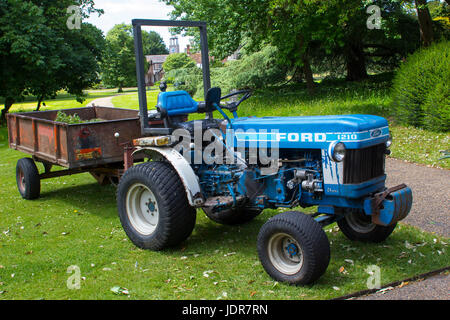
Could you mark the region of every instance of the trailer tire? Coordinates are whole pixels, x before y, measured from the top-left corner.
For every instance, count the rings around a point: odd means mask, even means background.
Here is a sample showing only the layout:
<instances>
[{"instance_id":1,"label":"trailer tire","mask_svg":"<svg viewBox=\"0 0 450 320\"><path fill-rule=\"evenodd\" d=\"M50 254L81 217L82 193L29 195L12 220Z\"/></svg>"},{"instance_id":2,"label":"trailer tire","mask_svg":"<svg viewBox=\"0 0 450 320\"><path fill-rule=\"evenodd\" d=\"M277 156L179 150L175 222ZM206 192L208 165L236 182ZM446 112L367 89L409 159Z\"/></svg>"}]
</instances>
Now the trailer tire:
<instances>
[{"instance_id":1,"label":"trailer tire","mask_svg":"<svg viewBox=\"0 0 450 320\"><path fill-rule=\"evenodd\" d=\"M24 199L29 200L37 199L40 195L40 179L39 172L35 163L31 158L23 158L18 160L16 167L16 180L19 192Z\"/></svg>"},{"instance_id":2,"label":"trailer tire","mask_svg":"<svg viewBox=\"0 0 450 320\"><path fill-rule=\"evenodd\" d=\"M343 218L337 221L338 226L342 232L349 240L356 241L378 243L383 241L390 236L390 235L394 230L396 226L396 223L392 225L386 226L376 225L371 222L371 216L366 215L360 210L353 210L345 214Z\"/></svg>"},{"instance_id":3,"label":"trailer tire","mask_svg":"<svg viewBox=\"0 0 450 320\"><path fill-rule=\"evenodd\" d=\"M177 245L189 237L194 228L196 219L196 209L189 205L183 184L173 167L168 162L148 162L134 166L127 170L120 180L117 191L117 202L119 217L124 230L132 242L138 247L157 251Z\"/></svg>"},{"instance_id":4,"label":"trailer tire","mask_svg":"<svg viewBox=\"0 0 450 320\"><path fill-rule=\"evenodd\" d=\"M242 207L242 208L229 209L217 212L212 212L206 208L202 208L208 218L217 223L227 225L236 225L243 224L249 222L259 215L262 211L262 209Z\"/></svg>"},{"instance_id":5,"label":"trailer tire","mask_svg":"<svg viewBox=\"0 0 450 320\"><path fill-rule=\"evenodd\" d=\"M330 260L330 247L328 239L320 224L314 220L311 216L295 211L289 211L277 215L268 220L262 227L258 235L257 243L257 247L259 258L266 272L273 278L278 281L285 282L296 285L303 285L310 284L314 282L323 275L327 268Z\"/></svg>"}]
</instances>

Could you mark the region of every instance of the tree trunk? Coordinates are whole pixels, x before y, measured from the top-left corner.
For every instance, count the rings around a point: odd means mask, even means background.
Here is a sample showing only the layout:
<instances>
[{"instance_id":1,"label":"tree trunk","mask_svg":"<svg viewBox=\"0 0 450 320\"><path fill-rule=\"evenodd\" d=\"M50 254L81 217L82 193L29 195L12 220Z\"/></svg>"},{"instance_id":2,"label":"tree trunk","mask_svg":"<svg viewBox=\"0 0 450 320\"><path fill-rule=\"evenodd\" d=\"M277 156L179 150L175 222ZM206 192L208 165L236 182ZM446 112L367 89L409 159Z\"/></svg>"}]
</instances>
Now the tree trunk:
<instances>
[{"instance_id":1,"label":"tree trunk","mask_svg":"<svg viewBox=\"0 0 450 320\"><path fill-rule=\"evenodd\" d=\"M43 99L43 97L38 97L38 101L37 106L35 111L39 111L41 106L41 103Z\"/></svg>"},{"instance_id":2,"label":"tree trunk","mask_svg":"<svg viewBox=\"0 0 450 320\"><path fill-rule=\"evenodd\" d=\"M3 108L0 117L0 123L2 123L6 122L6 115L9 111L9 110L13 104L14 103L14 99L12 98L6 98L4 105L4 110Z\"/></svg>"},{"instance_id":3,"label":"tree trunk","mask_svg":"<svg viewBox=\"0 0 450 320\"><path fill-rule=\"evenodd\" d=\"M420 29L420 34L422 42L425 47L430 46L434 39L432 23L432 19L428 8L426 5L428 0L415 0L415 4L417 11L418 18Z\"/></svg>"},{"instance_id":4,"label":"tree trunk","mask_svg":"<svg viewBox=\"0 0 450 320\"><path fill-rule=\"evenodd\" d=\"M118 92L118 93L122 93L123 92L123 88L120 86L119 85Z\"/></svg>"},{"instance_id":5,"label":"tree trunk","mask_svg":"<svg viewBox=\"0 0 450 320\"><path fill-rule=\"evenodd\" d=\"M366 63L362 44L358 43L356 44L349 44L346 51L346 66L347 72L346 81L359 81L367 78L368 76L366 69Z\"/></svg>"},{"instance_id":6,"label":"tree trunk","mask_svg":"<svg viewBox=\"0 0 450 320\"><path fill-rule=\"evenodd\" d=\"M311 67L309 60L305 54L302 59L303 65L302 69L304 74L307 86L308 91L310 95L314 94L315 92L315 85L312 72Z\"/></svg>"}]
</instances>

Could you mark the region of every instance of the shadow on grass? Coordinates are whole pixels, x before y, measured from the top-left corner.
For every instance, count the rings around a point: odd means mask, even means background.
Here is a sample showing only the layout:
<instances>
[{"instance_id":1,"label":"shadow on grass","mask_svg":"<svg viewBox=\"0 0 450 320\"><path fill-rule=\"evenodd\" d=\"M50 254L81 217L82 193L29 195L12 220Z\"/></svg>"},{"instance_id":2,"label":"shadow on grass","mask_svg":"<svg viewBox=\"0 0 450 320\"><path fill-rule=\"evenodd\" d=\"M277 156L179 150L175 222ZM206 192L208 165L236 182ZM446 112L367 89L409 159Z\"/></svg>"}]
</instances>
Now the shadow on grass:
<instances>
[{"instance_id":1,"label":"shadow on grass","mask_svg":"<svg viewBox=\"0 0 450 320\"><path fill-rule=\"evenodd\" d=\"M79 184L71 182L71 186L66 187L59 184L55 186L49 184L45 185L39 199L40 201L45 202L64 201L64 203L87 213L107 218L117 215L115 194L116 190L114 186L110 185L103 186L95 182L89 183L83 182L79 179ZM95 179L87 175L86 178L94 180Z\"/></svg>"}]
</instances>

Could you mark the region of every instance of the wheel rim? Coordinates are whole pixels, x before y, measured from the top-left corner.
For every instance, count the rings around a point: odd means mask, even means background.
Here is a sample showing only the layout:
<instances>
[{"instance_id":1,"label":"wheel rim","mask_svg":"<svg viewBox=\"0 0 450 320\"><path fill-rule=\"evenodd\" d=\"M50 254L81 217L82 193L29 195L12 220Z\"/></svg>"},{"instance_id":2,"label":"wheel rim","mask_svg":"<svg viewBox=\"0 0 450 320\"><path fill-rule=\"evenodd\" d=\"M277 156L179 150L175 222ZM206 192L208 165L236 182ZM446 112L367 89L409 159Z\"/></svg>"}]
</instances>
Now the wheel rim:
<instances>
[{"instance_id":1,"label":"wheel rim","mask_svg":"<svg viewBox=\"0 0 450 320\"><path fill-rule=\"evenodd\" d=\"M22 193L25 192L25 187L26 183L24 174L22 170L19 170L18 175L18 181L17 181L19 189Z\"/></svg>"},{"instance_id":2,"label":"wheel rim","mask_svg":"<svg viewBox=\"0 0 450 320\"><path fill-rule=\"evenodd\" d=\"M283 274L290 275L298 273L302 267L303 263L303 255L301 247L295 239L289 235L285 233L277 233L272 236L269 240L268 245L268 250L269 258L274 267Z\"/></svg>"},{"instance_id":3,"label":"wheel rim","mask_svg":"<svg viewBox=\"0 0 450 320\"><path fill-rule=\"evenodd\" d=\"M353 211L355 212L350 213L345 216L345 218L349 226L355 231L359 233L368 233L372 231L376 228L376 225L371 222L371 217L366 215L365 214L358 211Z\"/></svg>"},{"instance_id":4,"label":"wheel rim","mask_svg":"<svg viewBox=\"0 0 450 320\"><path fill-rule=\"evenodd\" d=\"M159 208L154 194L149 188L142 184L134 184L128 189L126 200L126 209L129 220L132 226L135 230L143 235L151 235L155 230L159 220Z\"/></svg>"}]
</instances>

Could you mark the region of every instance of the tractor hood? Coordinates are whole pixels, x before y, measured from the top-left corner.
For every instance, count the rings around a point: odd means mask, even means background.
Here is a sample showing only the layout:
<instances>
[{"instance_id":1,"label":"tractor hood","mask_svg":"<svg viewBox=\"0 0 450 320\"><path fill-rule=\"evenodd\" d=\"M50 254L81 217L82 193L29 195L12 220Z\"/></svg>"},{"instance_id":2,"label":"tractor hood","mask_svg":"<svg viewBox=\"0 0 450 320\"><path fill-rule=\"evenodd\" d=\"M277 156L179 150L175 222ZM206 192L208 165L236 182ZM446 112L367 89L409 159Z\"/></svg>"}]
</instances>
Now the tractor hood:
<instances>
[{"instance_id":1,"label":"tractor hood","mask_svg":"<svg viewBox=\"0 0 450 320\"><path fill-rule=\"evenodd\" d=\"M239 144L246 143L246 145L255 146L264 144L270 146L274 143L278 143L280 148L328 148L329 144L336 141L344 142L347 148L353 149L369 147L369 146L384 142L388 139L389 135L388 123L386 119L382 117L370 115L341 115L337 116L268 117L257 118L255 117L237 118L232 120L232 127L228 128L234 130L235 143Z\"/></svg>"}]
</instances>

